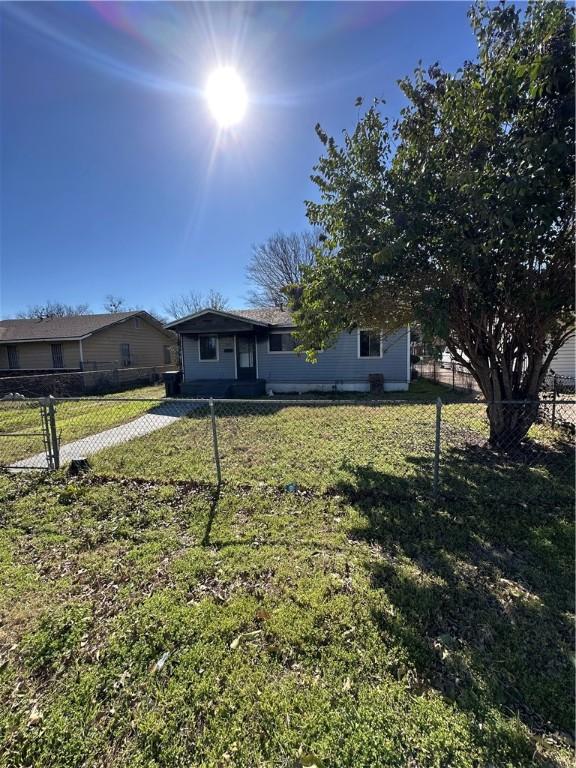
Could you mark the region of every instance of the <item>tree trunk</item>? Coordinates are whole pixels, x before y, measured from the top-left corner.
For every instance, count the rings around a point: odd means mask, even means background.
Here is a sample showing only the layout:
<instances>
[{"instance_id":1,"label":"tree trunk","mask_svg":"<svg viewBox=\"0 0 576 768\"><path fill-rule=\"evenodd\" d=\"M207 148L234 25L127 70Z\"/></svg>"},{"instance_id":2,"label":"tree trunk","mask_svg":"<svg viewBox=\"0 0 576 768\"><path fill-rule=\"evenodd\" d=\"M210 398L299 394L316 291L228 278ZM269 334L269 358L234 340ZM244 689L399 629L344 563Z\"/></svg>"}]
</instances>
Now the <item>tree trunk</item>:
<instances>
[{"instance_id":1,"label":"tree trunk","mask_svg":"<svg viewBox=\"0 0 576 768\"><path fill-rule=\"evenodd\" d=\"M511 452L518 450L521 442L538 416L539 404L536 400L530 402L522 402L504 403L500 402L492 403L487 406L487 413L490 424L490 436L489 441L492 446L500 451Z\"/></svg>"},{"instance_id":2,"label":"tree trunk","mask_svg":"<svg viewBox=\"0 0 576 768\"><path fill-rule=\"evenodd\" d=\"M462 360L477 382L488 404L487 415L490 426L490 434L489 441L492 447L500 451L513 452L517 450L538 416L539 406L539 387L546 368L541 359L531 356L524 362L525 366L520 376L514 371L510 362L510 369L502 365L503 361L490 354L484 356L476 355L471 351L469 361Z\"/></svg>"}]
</instances>

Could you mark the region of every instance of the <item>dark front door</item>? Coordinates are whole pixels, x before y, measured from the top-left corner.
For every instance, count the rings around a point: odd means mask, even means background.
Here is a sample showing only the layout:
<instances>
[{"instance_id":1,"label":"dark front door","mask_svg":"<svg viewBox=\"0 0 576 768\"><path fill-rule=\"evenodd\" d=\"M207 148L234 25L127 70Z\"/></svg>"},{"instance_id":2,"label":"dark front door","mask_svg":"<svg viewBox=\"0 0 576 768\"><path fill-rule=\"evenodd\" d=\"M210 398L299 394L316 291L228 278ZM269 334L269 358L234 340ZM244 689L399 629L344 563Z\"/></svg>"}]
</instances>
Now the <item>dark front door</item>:
<instances>
[{"instance_id":1,"label":"dark front door","mask_svg":"<svg viewBox=\"0 0 576 768\"><path fill-rule=\"evenodd\" d=\"M237 380L252 380L256 379L256 356L255 337L252 335L243 336L237 335L236 340L237 370Z\"/></svg>"}]
</instances>

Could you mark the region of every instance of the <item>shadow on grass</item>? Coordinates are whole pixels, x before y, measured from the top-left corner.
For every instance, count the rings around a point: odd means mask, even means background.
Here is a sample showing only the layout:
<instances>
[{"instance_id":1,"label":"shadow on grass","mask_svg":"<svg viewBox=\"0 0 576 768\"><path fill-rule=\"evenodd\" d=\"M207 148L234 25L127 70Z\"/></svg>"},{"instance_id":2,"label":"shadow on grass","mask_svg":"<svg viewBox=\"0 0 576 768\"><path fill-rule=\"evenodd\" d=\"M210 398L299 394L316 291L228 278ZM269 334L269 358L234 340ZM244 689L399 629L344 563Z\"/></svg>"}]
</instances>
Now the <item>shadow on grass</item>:
<instances>
[{"instance_id":1,"label":"shadow on grass","mask_svg":"<svg viewBox=\"0 0 576 768\"><path fill-rule=\"evenodd\" d=\"M336 491L363 514L367 524L349 532L350 536L377 546L380 556L365 562L374 588L382 591L393 608L373 615L383 635L402 645L424 687L433 686L460 709L473 712L483 721L495 710L524 722L535 733L564 744L572 742L574 688L571 654L575 640L570 615L574 610L573 587L572 516L574 493L564 479L559 480L552 472L518 465L511 461L478 463L477 449L446 452L442 469L444 495L435 502L427 495L418 495L414 480L392 477L371 468L357 466L352 482L340 484Z\"/></svg>"},{"instance_id":2,"label":"shadow on grass","mask_svg":"<svg viewBox=\"0 0 576 768\"><path fill-rule=\"evenodd\" d=\"M222 484L217 484L213 493L212 499L209 510L205 532L201 544L206 547L211 545L210 537L214 520L216 516L218 504L221 493Z\"/></svg>"}]
</instances>

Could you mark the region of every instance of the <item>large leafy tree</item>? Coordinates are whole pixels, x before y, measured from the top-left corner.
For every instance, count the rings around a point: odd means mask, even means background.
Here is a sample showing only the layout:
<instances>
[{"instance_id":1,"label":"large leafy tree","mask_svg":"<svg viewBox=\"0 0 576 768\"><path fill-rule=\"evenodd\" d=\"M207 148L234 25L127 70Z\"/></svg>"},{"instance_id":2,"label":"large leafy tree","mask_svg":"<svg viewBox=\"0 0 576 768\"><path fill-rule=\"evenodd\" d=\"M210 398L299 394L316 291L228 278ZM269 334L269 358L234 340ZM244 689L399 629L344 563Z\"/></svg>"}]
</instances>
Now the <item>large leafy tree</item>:
<instances>
[{"instance_id":1,"label":"large leafy tree","mask_svg":"<svg viewBox=\"0 0 576 768\"><path fill-rule=\"evenodd\" d=\"M307 203L309 220L325 232L324 250L292 293L300 329L301 346L313 357L316 351L330 344L339 331L365 323L395 329L409 322L418 322L430 334L443 339L453 354L473 375L490 404L491 441L498 446L521 440L535 417L535 407L511 408L498 404L504 400L535 401L554 354L572 333L574 318L573 236L574 232L574 95L573 12L562 2L533 2L522 11L511 5L474 5L469 14L478 43L478 58L451 75L434 65L399 83L409 103L393 126L382 116L379 102L371 107L339 146L317 126L325 151L312 176L321 193L321 201Z\"/></svg>"}]
</instances>

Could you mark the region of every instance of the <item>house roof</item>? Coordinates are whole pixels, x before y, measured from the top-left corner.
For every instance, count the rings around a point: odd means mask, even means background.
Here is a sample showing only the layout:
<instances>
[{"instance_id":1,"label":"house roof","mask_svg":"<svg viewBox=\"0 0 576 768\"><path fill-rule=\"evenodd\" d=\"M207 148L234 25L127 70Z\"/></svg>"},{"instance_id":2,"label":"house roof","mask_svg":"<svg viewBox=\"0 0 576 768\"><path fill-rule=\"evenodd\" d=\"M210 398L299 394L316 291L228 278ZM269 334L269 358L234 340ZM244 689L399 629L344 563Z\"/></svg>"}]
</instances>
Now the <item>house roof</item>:
<instances>
[{"instance_id":1,"label":"house roof","mask_svg":"<svg viewBox=\"0 0 576 768\"><path fill-rule=\"evenodd\" d=\"M289 310L271 307L267 308L230 310L231 314L272 325L285 327L294 325L291 314Z\"/></svg>"},{"instance_id":2,"label":"house roof","mask_svg":"<svg viewBox=\"0 0 576 768\"><path fill-rule=\"evenodd\" d=\"M126 312L69 316L38 319L9 319L0 321L0 343L23 341L61 340L74 340L86 337L109 326L116 324L134 316L141 316L164 331L163 326L145 311L130 311Z\"/></svg>"},{"instance_id":3,"label":"house roof","mask_svg":"<svg viewBox=\"0 0 576 768\"><path fill-rule=\"evenodd\" d=\"M272 307L267 308L220 310L216 310L209 308L204 309L187 316L178 319L168 324L166 328L174 328L181 324L208 314L213 314L225 318L252 322L250 323L266 327L294 327L290 311Z\"/></svg>"}]
</instances>

